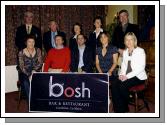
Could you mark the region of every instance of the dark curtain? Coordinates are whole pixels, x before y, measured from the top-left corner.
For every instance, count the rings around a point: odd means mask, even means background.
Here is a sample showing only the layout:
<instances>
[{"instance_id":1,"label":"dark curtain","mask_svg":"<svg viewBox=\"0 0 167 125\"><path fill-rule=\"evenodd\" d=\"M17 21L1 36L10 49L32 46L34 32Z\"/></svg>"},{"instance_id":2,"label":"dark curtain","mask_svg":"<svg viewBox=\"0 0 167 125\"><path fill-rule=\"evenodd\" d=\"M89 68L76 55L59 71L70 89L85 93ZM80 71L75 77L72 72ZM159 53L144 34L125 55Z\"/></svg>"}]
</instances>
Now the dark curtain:
<instances>
[{"instance_id":1,"label":"dark curtain","mask_svg":"<svg viewBox=\"0 0 167 125\"><path fill-rule=\"evenodd\" d=\"M138 5L138 21L140 33L139 36L139 40L143 42L143 41L147 41L150 40L150 33L151 29L155 26L155 6L153 5Z\"/></svg>"},{"instance_id":2,"label":"dark curtain","mask_svg":"<svg viewBox=\"0 0 167 125\"><path fill-rule=\"evenodd\" d=\"M94 17L99 16L103 17L103 24L105 27L105 6L97 5L69 5L55 5L51 6L39 5L31 5L27 6L23 5L9 5L5 6L5 65L15 65L16 63L16 54L18 50L17 49L15 45L15 38L16 28L22 24L24 23L23 16L24 18L24 13L28 10L33 12L34 13L34 17L33 24L40 28L42 33L42 34L47 31L48 31L48 22L53 19L57 21L60 30L65 32L67 36L67 41L72 35L72 27L74 23L78 22L82 24L84 34L88 37L89 33L94 30L93 25L93 21ZM45 54L42 55L45 56Z\"/></svg>"}]
</instances>

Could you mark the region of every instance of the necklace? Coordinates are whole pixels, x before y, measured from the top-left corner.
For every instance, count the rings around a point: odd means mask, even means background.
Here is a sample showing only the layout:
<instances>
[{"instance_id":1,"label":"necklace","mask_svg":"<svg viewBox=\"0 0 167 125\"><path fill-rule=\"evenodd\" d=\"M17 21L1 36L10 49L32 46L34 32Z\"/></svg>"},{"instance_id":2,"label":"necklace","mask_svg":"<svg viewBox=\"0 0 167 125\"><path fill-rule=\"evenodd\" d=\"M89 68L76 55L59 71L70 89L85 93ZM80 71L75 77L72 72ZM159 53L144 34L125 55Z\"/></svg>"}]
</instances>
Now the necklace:
<instances>
[{"instance_id":1,"label":"necklace","mask_svg":"<svg viewBox=\"0 0 167 125\"><path fill-rule=\"evenodd\" d=\"M30 52L28 48L26 48L31 58L32 58L32 55L34 51L34 48L33 51Z\"/></svg>"}]
</instances>

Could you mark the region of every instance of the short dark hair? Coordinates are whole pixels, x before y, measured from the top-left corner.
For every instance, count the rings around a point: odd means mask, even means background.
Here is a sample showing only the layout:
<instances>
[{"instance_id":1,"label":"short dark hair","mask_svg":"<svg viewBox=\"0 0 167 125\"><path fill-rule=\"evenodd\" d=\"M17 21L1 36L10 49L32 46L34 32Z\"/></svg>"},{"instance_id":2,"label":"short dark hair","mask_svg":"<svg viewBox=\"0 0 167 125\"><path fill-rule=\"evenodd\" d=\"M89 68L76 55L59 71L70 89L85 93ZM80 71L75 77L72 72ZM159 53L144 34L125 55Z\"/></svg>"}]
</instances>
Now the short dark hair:
<instances>
[{"instance_id":1,"label":"short dark hair","mask_svg":"<svg viewBox=\"0 0 167 125\"><path fill-rule=\"evenodd\" d=\"M128 14L126 15L129 15L129 12L125 9L123 9L119 11L119 15L124 12Z\"/></svg>"},{"instance_id":2,"label":"short dark hair","mask_svg":"<svg viewBox=\"0 0 167 125\"><path fill-rule=\"evenodd\" d=\"M64 42L64 37L62 35L58 34L56 35L55 35L54 39L56 39L56 37L61 37Z\"/></svg>"},{"instance_id":3,"label":"short dark hair","mask_svg":"<svg viewBox=\"0 0 167 125\"><path fill-rule=\"evenodd\" d=\"M74 24L72 29L72 33L75 34L74 30L74 26L76 26L76 25L80 27L81 32L82 34L82 25L81 24L77 22L77 23Z\"/></svg>"},{"instance_id":4,"label":"short dark hair","mask_svg":"<svg viewBox=\"0 0 167 125\"><path fill-rule=\"evenodd\" d=\"M78 34L76 38L76 40L78 40L78 36L80 36L80 35L84 37L85 40L85 38L84 34Z\"/></svg>"},{"instance_id":5,"label":"short dark hair","mask_svg":"<svg viewBox=\"0 0 167 125\"><path fill-rule=\"evenodd\" d=\"M26 46L27 44L27 40L30 39L34 39L35 42L35 38L36 39L34 35L30 34L26 36L25 41Z\"/></svg>"},{"instance_id":6,"label":"short dark hair","mask_svg":"<svg viewBox=\"0 0 167 125\"><path fill-rule=\"evenodd\" d=\"M96 16L93 21L94 24L96 20L100 20L102 25L102 17L100 16Z\"/></svg>"},{"instance_id":7,"label":"short dark hair","mask_svg":"<svg viewBox=\"0 0 167 125\"><path fill-rule=\"evenodd\" d=\"M77 39L78 41L78 36L81 35L84 37L86 43L88 40L88 39L85 35L81 33L82 34L77 35L76 41Z\"/></svg>"}]
</instances>

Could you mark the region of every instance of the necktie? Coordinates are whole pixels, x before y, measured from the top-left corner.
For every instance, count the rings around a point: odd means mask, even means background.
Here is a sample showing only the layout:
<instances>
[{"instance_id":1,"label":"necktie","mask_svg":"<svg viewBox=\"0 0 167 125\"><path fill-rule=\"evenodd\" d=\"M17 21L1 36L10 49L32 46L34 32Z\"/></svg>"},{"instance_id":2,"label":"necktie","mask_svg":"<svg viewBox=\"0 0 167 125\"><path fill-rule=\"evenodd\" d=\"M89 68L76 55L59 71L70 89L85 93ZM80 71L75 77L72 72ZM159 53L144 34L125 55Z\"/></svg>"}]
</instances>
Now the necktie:
<instances>
[{"instance_id":1,"label":"necktie","mask_svg":"<svg viewBox=\"0 0 167 125\"><path fill-rule=\"evenodd\" d=\"M55 36L55 32L52 32L52 47L55 48L55 42L54 38Z\"/></svg>"},{"instance_id":2,"label":"necktie","mask_svg":"<svg viewBox=\"0 0 167 125\"><path fill-rule=\"evenodd\" d=\"M27 29L27 33L30 34L30 26L28 26Z\"/></svg>"}]
</instances>

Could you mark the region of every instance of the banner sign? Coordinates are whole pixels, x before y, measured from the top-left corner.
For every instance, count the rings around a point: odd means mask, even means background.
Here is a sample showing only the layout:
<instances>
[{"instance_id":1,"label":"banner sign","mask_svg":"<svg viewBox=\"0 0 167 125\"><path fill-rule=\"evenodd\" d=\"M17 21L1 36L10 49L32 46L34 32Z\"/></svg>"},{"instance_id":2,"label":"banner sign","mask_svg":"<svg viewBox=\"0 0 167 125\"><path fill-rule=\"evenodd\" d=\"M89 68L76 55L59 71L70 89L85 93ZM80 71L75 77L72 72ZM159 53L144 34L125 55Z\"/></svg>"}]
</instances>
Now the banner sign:
<instances>
[{"instance_id":1,"label":"banner sign","mask_svg":"<svg viewBox=\"0 0 167 125\"><path fill-rule=\"evenodd\" d=\"M63 73L34 73L31 80L30 89L29 111L32 112L39 112L43 111L48 112L70 112L89 113L107 113L108 111L108 91L109 79L107 74L87 73L89 74Z\"/></svg>"}]
</instances>

